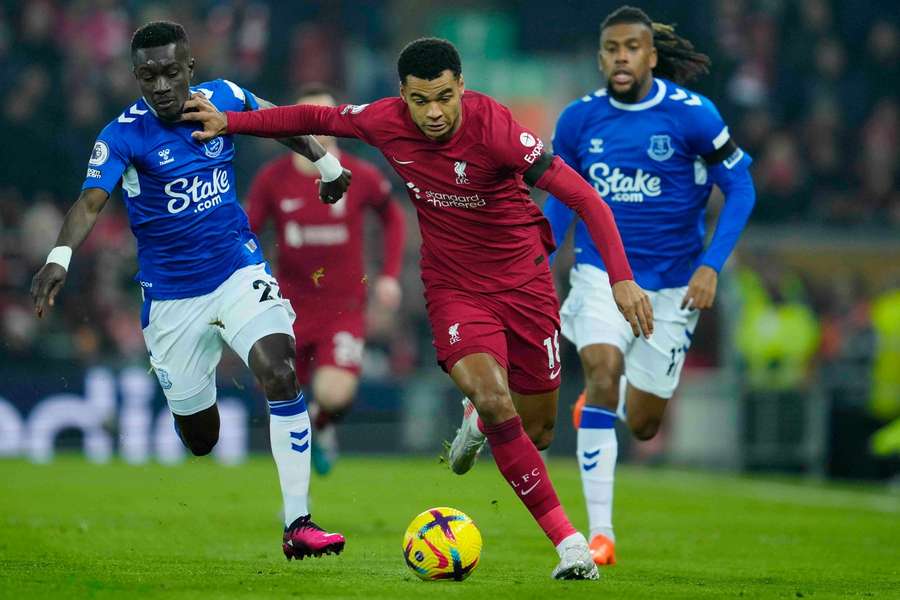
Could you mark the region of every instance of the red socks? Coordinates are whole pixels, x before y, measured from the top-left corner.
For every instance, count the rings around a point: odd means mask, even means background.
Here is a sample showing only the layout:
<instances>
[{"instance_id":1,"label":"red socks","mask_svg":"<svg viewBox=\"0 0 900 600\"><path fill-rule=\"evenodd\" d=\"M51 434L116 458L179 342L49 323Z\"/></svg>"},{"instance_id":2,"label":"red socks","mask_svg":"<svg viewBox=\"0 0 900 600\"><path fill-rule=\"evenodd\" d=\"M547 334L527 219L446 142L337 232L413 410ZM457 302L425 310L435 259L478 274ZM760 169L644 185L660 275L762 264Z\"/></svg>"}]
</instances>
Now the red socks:
<instances>
[{"instance_id":1,"label":"red socks","mask_svg":"<svg viewBox=\"0 0 900 600\"><path fill-rule=\"evenodd\" d=\"M490 444L495 461L501 473L555 546L576 531L565 514L539 453L523 429L520 416L515 417L496 425L480 425Z\"/></svg>"}]
</instances>

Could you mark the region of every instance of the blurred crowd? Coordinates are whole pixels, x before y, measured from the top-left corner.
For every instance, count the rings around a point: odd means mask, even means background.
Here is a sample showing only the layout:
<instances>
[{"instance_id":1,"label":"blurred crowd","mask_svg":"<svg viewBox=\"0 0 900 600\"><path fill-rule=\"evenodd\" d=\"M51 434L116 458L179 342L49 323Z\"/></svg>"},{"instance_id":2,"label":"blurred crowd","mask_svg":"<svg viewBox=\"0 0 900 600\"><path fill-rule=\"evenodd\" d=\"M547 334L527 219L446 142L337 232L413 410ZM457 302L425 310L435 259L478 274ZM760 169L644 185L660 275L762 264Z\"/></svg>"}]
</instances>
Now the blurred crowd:
<instances>
[{"instance_id":1,"label":"blurred crowd","mask_svg":"<svg viewBox=\"0 0 900 600\"><path fill-rule=\"evenodd\" d=\"M129 0L0 0L0 121L2 164L0 191L0 359L144 361L143 340L136 319L140 295L131 281L135 268L134 245L118 195L110 201L96 230L75 257L67 285L47 322L32 318L27 286L54 241L65 210L77 196L96 133L137 97L128 50L132 31L143 22L164 18L182 22L189 34L197 66L195 81L225 76L275 102L290 102L299 84L321 80L344 92L347 99L364 101L395 92L394 56L412 36L432 33L430 15L448 13L446 3L405 0L340 0L294 3L254 0L226 0L184 3ZM652 0L638 3L657 20L678 23L680 33L713 58L712 74L692 86L715 100L739 143L752 154L759 201L751 221L758 226L815 224L831 231L895 232L900 228L900 200L897 189L900 72L900 24L896 3L855 0L703 0L686 4ZM514 50L519 56L578 57L590 63L596 50L599 21L619 2L564 2L549 8L544 0L457 2L450 11L499 13L512 26ZM417 240L413 226L405 268L406 306L399 316L372 315L376 348L383 348L382 371L401 373L430 361L429 343L418 281ZM245 190L256 167L280 150L269 142L244 141L238 155L239 190ZM559 99L575 98L597 85L600 76L591 81L569 81L570 90L554 90L552 115L562 108ZM815 337L833 343L822 351L834 352L833 335ZM351 147L372 158L371 151L358 145ZM463 55L464 66L481 58ZM412 223L412 208L401 198ZM868 301L850 297L850 304Z\"/></svg>"}]
</instances>

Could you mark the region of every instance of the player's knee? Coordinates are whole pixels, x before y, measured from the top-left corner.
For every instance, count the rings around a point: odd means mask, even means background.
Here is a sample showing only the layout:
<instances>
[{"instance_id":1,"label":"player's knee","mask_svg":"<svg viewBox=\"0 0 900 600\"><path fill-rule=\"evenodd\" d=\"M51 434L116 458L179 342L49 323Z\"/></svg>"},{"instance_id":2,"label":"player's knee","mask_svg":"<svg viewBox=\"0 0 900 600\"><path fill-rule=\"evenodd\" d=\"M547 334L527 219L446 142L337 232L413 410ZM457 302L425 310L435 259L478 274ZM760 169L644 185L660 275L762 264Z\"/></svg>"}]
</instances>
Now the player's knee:
<instances>
[{"instance_id":1,"label":"player's knee","mask_svg":"<svg viewBox=\"0 0 900 600\"><path fill-rule=\"evenodd\" d=\"M532 427L526 432L533 443L538 450L545 450L552 444L554 437L554 423L542 423L537 427Z\"/></svg>"},{"instance_id":2,"label":"player's knee","mask_svg":"<svg viewBox=\"0 0 900 600\"><path fill-rule=\"evenodd\" d=\"M588 394L588 402L592 404L597 404L615 410L618 404L618 393L619 377L613 375L610 371L603 369L595 369L586 378L586 386Z\"/></svg>"},{"instance_id":3,"label":"player's knee","mask_svg":"<svg viewBox=\"0 0 900 600\"><path fill-rule=\"evenodd\" d=\"M194 456L204 456L210 454L217 443L219 434L217 430L200 434L196 434L183 441Z\"/></svg>"},{"instance_id":4,"label":"player's knee","mask_svg":"<svg viewBox=\"0 0 900 600\"><path fill-rule=\"evenodd\" d=\"M501 421L511 413L514 415L515 411L509 391L501 386L489 385L484 385L474 393L472 399L475 404L482 419L487 423L496 423Z\"/></svg>"},{"instance_id":5,"label":"player's knee","mask_svg":"<svg viewBox=\"0 0 900 600\"><path fill-rule=\"evenodd\" d=\"M652 439L658 433L661 423L661 419L657 417L648 417L634 423L628 422L633 434L638 440L645 441Z\"/></svg>"},{"instance_id":6,"label":"player's knee","mask_svg":"<svg viewBox=\"0 0 900 600\"><path fill-rule=\"evenodd\" d=\"M544 420L525 424L525 433L538 450L544 450L550 447L553 442L553 430L556 425L555 421L542 421Z\"/></svg>"},{"instance_id":7,"label":"player's knee","mask_svg":"<svg viewBox=\"0 0 900 600\"><path fill-rule=\"evenodd\" d=\"M281 361L276 361L266 367L260 375L260 382L268 399L275 400L290 399L297 396L298 390L295 368L291 360L285 360Z\"/></svg>"}]
</instances>

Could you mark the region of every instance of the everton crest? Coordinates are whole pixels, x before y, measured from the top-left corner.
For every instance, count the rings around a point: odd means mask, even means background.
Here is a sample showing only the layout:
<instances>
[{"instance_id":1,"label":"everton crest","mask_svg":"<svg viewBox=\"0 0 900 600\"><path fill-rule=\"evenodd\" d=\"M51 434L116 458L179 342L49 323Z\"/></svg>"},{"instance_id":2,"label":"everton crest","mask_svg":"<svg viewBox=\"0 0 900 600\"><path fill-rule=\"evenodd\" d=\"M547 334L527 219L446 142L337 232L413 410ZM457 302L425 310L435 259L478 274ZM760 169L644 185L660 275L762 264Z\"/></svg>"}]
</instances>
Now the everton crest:
<instances>
[{"instance_id":1,"label":"everton crest","mask_svg":"<svg viewBox=\"0 0 900 600\"><path fill-rule=\"evenodd\" d=\"M650 139L650 144L647 153L650 158L657 161L664 161L670 158L674 153L674 149L671 143L670 135L652 135Z\"/></svg>"}]
</instances>

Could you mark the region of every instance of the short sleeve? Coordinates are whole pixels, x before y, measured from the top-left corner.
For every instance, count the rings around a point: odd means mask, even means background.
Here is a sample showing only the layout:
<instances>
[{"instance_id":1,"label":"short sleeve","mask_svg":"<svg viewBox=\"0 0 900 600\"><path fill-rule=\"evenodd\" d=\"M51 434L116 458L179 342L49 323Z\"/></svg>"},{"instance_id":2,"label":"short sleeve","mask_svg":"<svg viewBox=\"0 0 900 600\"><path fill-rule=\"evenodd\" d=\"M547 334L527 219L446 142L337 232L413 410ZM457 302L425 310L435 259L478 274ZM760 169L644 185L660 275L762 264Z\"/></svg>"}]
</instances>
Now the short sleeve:
<instances>
[{"instance_id":1,"label":"short sleeve","mask_svg":"<svg viewBox=\"0 0 900 600\"><path fill-rule=\"evenodd\" d=\"M706 98L694 95L701 100L699 105L686 105L682 108L685 112L682 122L687 126L686 140L692 153L701 156L706 156L722 149L731 138L730 132L713 103Z\"/></svg>"},{"instance_id":2,"label":"short sleeve","mask_svg":"<svg viewBox=\"0 0 900 600\"><path fill-rule=\"evenodd\" d=\"M112 123L102 130L95 142L88 163L85 180L82 186L82 190L90 188L101 188L109 194L114 190L131 160L127 146L116 131L115 123Z\"/></svg>"},{"instance_id":3,"label":"short sleeve","mask_svg":"<svg viewBox=\"0 0 900 600\"><path fill-rule=\"evenodd\" d=\"M491 121L488 130L490 134L489 142L494 159L498 167L520 173L527 171L544 152L544 143L535 133L517 122L513 117L509 109L491 100L491 108L486 117Z\"/></svg>"},{"instance_id":4,"label":"short sleeve","mask_svg":"<svg viewBox=\"0 0 900 600\"><path fill-rule=\"evenodd\" d=\"M222 81L226 86L235 100L243 108L235 108L238 110L258 110L259 108L258 100L254 94L242 87L228 80L223 79Z\"/></svg>"}]
</instances>

